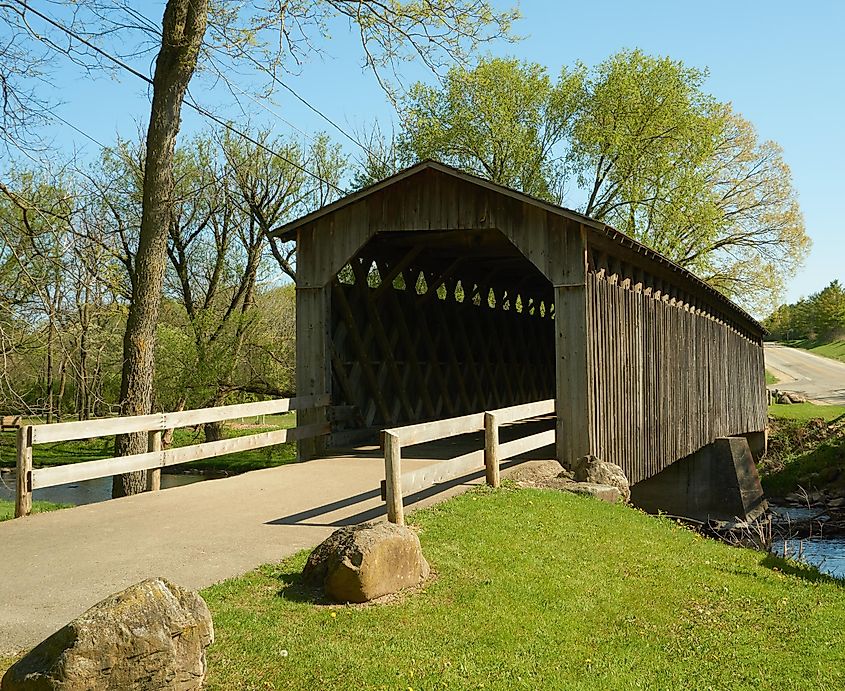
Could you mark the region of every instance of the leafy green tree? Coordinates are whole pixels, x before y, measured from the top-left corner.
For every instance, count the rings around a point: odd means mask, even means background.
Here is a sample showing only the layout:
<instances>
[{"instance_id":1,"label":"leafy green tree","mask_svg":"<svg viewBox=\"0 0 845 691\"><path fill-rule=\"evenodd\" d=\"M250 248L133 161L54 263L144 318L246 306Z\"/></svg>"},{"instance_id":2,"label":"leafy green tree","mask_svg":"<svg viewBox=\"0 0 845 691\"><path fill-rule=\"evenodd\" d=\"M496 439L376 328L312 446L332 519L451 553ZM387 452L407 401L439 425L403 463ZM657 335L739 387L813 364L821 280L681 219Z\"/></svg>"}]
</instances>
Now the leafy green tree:
<instances>
[{"instance_id":1,"label":"leafy green tree","mask_svg":"<svg viewBox=\"0 0 845 691\"><path fill-rule=\"evenodd\" d=\"M827 339L845 335L845 289L838 280L834 280L830 284L812 298L815 304L815 326L820 337Z\"/></svg>"},{"instance_id":2,"label":"leafy green tree","mask_svg":"<svg viewBox=\"0 0 845 691\"><path fill-rule=\"evenodd\" d=\"M400 145L417 159L435 158L496 182L548 200L560 200L564 175L564 145L570 135L576 112L580 104L584 71L580 66L571 71L564 69L555 83L541 66L512 59L493 58L481 61L473 70L459 65L448 71L442 90L419 83L412 88L401 109L405 132Z\"/></svg>"},{"instance_id":3,"label":"leafy green tree","mask_svg":"<svg viewBox=\"0 0 845 691\"><path fill-rule=\"evenodd\" d=\"M620 230L669 257L747 307L761 309L776 301L786 280L804 260L810 244L781 149L774 142L760 142L752 125L703 90L707 72L664 57L653 57L635 50L617 53L589 71L578 64L553 84L541 66L493 58L481 61L474 69L453 68L441 89L417 84L405 105L403 146L417 158L434 157L492 180L544 198L559 201L565 189L574 187L583 198L579 210Z\"/></svg>"},{"instance_id":4,"label":"leafy green tree","mask_svg":"<svg viewBox=\"0 0 845 691\"><path fill-rule=\"evenodd\" d=\"M775 339L781 340L800 339L827 341L845 337L845 288L838 280L834 280L822 290L791 304L782 304L767 317L764 323Z\"/></svg>"}]
</instances>

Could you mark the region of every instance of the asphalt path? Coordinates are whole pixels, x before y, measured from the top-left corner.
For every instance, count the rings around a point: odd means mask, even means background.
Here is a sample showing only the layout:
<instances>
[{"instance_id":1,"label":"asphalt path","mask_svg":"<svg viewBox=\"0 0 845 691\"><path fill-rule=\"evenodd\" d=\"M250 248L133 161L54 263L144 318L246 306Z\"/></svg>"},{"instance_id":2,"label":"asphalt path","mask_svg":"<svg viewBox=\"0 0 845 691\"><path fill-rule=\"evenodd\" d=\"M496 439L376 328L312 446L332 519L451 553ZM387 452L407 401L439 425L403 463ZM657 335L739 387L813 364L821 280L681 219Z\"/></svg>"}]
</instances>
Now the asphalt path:
<instances>
[{"instance_id":1,"label":"asphalt path","mask_svg":"<svg viewBox=\"0 0 845 691\"><path fill-rule=\"evenodd\" d=\"M775 344L765 344L766 369L780 381L769 387L788 392L796 392L804 395L813 402L825 404L845 405L845 363L816 355L807 351Z\"/></svg>"}]
</instances>

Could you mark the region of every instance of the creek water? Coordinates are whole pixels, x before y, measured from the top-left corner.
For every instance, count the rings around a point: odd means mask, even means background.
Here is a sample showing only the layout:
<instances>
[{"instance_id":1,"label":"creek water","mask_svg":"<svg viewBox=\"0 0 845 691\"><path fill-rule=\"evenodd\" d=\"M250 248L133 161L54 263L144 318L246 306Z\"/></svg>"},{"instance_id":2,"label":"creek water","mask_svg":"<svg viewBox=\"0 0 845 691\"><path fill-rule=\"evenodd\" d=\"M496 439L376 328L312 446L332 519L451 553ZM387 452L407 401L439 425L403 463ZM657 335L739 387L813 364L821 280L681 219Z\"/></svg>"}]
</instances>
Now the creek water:
<instances>
[{"instance_id":1,"label":"creek water","mask_svg":"<svg viewBox=\"0 0 845 691\"><path fill-rule=\"evenodd\" d=\"M780 539L774 541L773 552L779 556L784 556L799 561L815 566L822 572L836 577L845 579L845 536L838 535L824 538L796 538L784 540ZM819 515L819 509L772 506L772 510L776 517L777 522L788 527L788 521L798 521L810 519Z\"/></svg>"},{"instance_id":2,"label":"creek water","mask_svg":"<svg viewBox=\"0 0 845 691\"><path fill-rule=\"evenodd\" d=\"M112 481L111 477L104 477L34 490L33 499L73 505L79 505L95 503L111 499ZM161 478L161 489L182 486L212 478L198 474L174 474L162 473ZM15 500L15 472L0 474L0 499Z\"/></svg>"}]
</instances>

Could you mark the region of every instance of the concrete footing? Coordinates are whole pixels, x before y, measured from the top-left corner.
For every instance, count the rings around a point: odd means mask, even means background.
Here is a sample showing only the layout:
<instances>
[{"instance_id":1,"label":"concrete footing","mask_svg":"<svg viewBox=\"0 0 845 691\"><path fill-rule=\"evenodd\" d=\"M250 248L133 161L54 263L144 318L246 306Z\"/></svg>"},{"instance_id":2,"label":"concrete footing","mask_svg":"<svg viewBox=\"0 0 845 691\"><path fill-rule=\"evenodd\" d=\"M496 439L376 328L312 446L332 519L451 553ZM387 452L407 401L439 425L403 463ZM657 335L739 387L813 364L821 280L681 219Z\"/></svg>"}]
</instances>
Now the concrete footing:
<instances>
[{"instance_id":1,"label":"concrete footing","mask_svg":"<svg viewBox=\"0 0 845 691\"><path fill-rule=\"evenodd\" d=\"M749 441L753 442L759 448L759 441L765 449L765 437L754 436L751 441L744 436L720 438L697 452L674 463L658 474L631 486L631 504L651 513L661 512L702 521L714 520L719 521L752 520L764 512L767 507Z\"/></svg>"},{"instance_id":2,"label":"concrete footing","mask_svg":"<svg viewBox=\"0 0 845 691\"><path fill-rule=\"evenodd\" d=\"M767 453L768 435L768 429L756 432L751 432L736 436L744 438L748 443L748 445L754 460L758 462Z\"/></svg>"}]
</instances>

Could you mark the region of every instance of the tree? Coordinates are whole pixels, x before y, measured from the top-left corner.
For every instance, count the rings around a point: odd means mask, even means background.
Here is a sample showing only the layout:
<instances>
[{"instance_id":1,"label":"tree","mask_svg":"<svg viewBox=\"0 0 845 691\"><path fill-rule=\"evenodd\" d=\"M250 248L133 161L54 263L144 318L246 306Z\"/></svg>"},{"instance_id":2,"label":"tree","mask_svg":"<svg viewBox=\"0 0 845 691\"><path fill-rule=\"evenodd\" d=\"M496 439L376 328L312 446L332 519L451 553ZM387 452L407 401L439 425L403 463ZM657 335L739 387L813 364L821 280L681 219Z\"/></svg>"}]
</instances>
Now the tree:
<instances>
[{"instance_id":1,"label":"tree","mask_svg":"<svg viewBox=\"0 0 845 691\"><path fill-rule=\"evenodd\" d=\"M416 0L374 3L357 0L323 0L319 2L286 4L247 3L243 5L211 4L206 0L167 0L160 31L139 12L123 2L89 0L80 4L115 32L138 29L157 42L158 54L152 81L152 103L146 142L141 221L133 270L132 296L124 339L121 412L130 416L151 411L155 338L166 259L166 239L172 216L174 151L184 97L204 46L204 63L228 79L232 69L220 69L218 55L227 66L246 63L260 68L278 83L277 72L289 57L313 48L313 34L325 35L329 20L344 18L359 29L365 61L390 94L393 90L382 74L385 67L395 69L400 61L414 55L434 69L445 60L459 58L481 42L507 34L516 11L495 12L486 0L451 0L420 3ZM115 497L143 490L146 474L142 472L115 478L113 490ZM142 434L117 437L116 454L140 453L146 449ZM79 47L71 45L66 52L71 55L80 53ZM207 26L211 29L205 42Z\"/></svg>"},{"instance_id":2,"label":"tree","mask_svg":"<svg viewBox=\"0 0 845 691\"><path fill-rule=\"evenodd\" d=\"M579 65L573 70L564 69L555 84L541 66L512 59L495 58L481 61L473 70L459 65L448 71L442 90L417 83L403 104L401 114L405 131L400 144L417 159L435 158L496 182L548 200L560 201L564 174L562 146L570 136L575 114L580 104L584 71Z\"/></svg>"},{"instance_id":3,"label":"tree","mask_svg":"<svg viewBox=\"0 0 845 691\"><path fill-rule=\"evenodd\" d=\"M589 192L584 213L612 225L689 269L721 291L751 308L763 309L777 299L786 279L802 263L809 245L787 167L779 147L772 142L759 142L752 125L702 90L707 73L666 58L655 58L638 51L623 51L599 65L587 81L586 98L574 129L573 157L581 185Z\"/></svg>"},{"instance_id":4,"label":"tree","mask_svg":"<svg viewBox=\"0 0 845 691\"><path fill-rule=\"evenodd\" d=\"M838 280L834 280L822 290L791 304L782 304L764 320L764 324L775 339L782 340L800 339L827 342L845 337L845 288Z\"/></svg>"},{"instance_id":5,"label":"tree","mask_svg":"<svg viewBox=\"0 0 845 691\"><path fill-rule=\"evenodd\" d=\"M24 287L24 294L17 293L28 308L27 314L21 316L35 326L42 326L39 319L43 319L45 349L43 369L44 395L43 407L47 423L54 422L55 402L55 356L59 348L60 324L68 287L65 276L70 255L69 246L71 218L74 212L74 201L59 179L55 184L32 173L25 172L16 176L14 191L5 185L0 185L6 202L3 209L0 234L15 265L16 283Z\"/></svg>"},{"instance_id":6,"label":"tree","mask_svg":"<svg viewBox=\"0 0 845 691\"><path fill-rule=\"evenodd\" d=\"M579 210L622 231L662 253L749 308L761 309L775 301L786 280L804 260L809 244L788 169L777 144L759 141L752 125L703 90L707 73L664 57L656 58L637 50L618 52L590 71L577 64L553 85L542 67L513 60L484 59L474 69L454 68L440 90L417 84L404 108L404 146L418 158L433 156L483 177L559 203L565 186L575 186L583 197Z\"/></svg>"},{"instance_id":7,"label":"tree","mask_svg":"<svg viewBox=\"0 0 845 691\"><path fill-rule=\"evenodd\" d=\"M829 340L839 336L845 335L845 289L838 280L834 280L821 291L811 297L814 307L815 320L814 326L819 337L824 340Z\"/></svg>"},{"instance_id":8,"label":"tree","mask_svg":"<svg viewBox=\"0 0 845 691\"><path fill-rule=\"evenodd\" d=\"M168 0L162 22L161 43L153 78L153 93L149 125L147 130L141 220L135 262L131 301L124 338L121 389L121 415L143 415L151 411L154 364L154 348L166 259L167 233L172 221L174 184L173 171L175 145L180 123L182 101L195 70L206 29L209 8L207 0ZM146 471L114 476L113 495L117 497L144 491L146 483ZM146 434L119 435L115 442L115 455L128 455L146 452Z\"/></svg>"},{"instance_id":9,"label":"tree","mask_svg":"<svg viewBox=\"0 0 845 691\"><path fill-rule=\"evenodd\" d=\"M116 309L108 278L111 268L109 258L96 238L95 217L85 191L71 166L66 166L50 177L44 171L32 172L19 165L7 184L0 184L0 245L4 248L0 255L0 303L7 320L3 332L8 336L14 335L14 345L4 349L4 361L11 364L17 400L7 402L8 411L43 415L48 422L61 419L64 405L70 403L80 419L87 419L103 401L104 354L111 349Z\"/></svg>"},{"instance_id":10,"label":"tree","mask_svg":"<svg viewBox=\"0 0 845 691\"><path fill-rule=\"evenodd\" d=\"M370 130L358 139L363 143L364 157L355 170L353 177L353 188L359 190L379 182L395 174L412 163L414 159L402 145L394 130L387 136L376 123Z\"/></svg>"}]
</instances>

